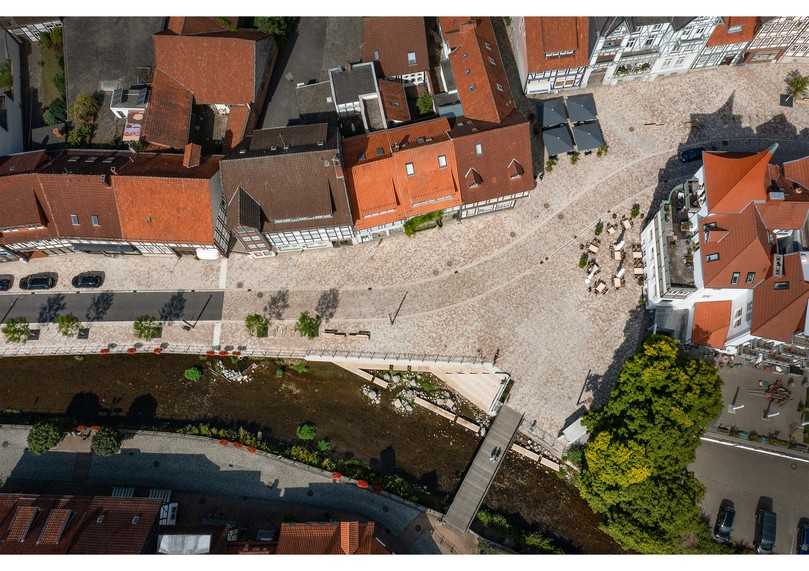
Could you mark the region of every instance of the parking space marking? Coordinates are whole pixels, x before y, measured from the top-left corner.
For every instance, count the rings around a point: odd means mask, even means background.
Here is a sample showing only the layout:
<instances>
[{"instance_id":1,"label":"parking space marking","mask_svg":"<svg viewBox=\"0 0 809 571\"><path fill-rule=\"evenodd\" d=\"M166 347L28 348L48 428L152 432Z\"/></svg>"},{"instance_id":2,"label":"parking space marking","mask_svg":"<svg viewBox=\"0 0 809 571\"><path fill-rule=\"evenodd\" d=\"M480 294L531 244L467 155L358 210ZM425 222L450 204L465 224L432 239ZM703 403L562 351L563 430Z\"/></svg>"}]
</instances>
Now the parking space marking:
<instances>
[{"instance_id":1,"label":"parking space marking","mask_svg":"<svg viewBox=\"0 0 809 571\"><path fill-rule=\"evenodd\" d=\"M725 446L733 447L762 454L774 456L781 458L809 464L809 459L802 458L784 454L768 450L725 441L711 438L702 435L701 440Z\"/></svg>"}]
</instances>

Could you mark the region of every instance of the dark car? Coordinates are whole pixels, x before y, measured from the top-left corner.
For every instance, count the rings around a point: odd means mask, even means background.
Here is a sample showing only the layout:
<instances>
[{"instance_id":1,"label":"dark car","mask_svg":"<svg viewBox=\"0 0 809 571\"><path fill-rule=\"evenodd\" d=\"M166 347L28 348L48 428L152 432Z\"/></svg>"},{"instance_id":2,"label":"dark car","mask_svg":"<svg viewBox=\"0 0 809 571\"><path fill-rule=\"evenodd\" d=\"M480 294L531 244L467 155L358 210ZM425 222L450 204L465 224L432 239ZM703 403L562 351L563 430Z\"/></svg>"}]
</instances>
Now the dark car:
<instances>
[{"instance_id":1,"label":"dark car","mask_svg":"<svg viewBox=\"0 0 809 571\"><path fill-rule=\"evenodd\" d=\"M714 537L718 542L726 543L730 541L730 536L733 526L735 515L735 509L730 504L723 504L719 510L714 528Z\"/></svg>"},{"instance_id":2,"label":"dark car","mask_svg":"<svg viewBox=\"0 0 809 571\"><path fill-rule=\"evenodd\" d=\"M73 288L98 288L104 283L104 274L97 272L88 272L86 273L79 274L73 278L72 282Z\"/></svg>"},{"instance_id":3,"label":"dark car","mask_svg":"<svg viewBox=\"0 0 809 571\"><path fill-rule=\"evenodd\" d=\"M26 290L45 290L53 288L56 284L56 276L49 274L35 274L33 275L27 276L21 279L19 285L20 288Z\"/></svg>"},{"instance_id":4,"label":"dark car","mask_svg":"<svg viewBox=\"0 0 809 571\"><path fill-rule=\"evenodd\" d=\"M757 513L757 537L755 543L757 553L762 554L769 554L773 553L776 537L776 514L770 510L760 509Z\"/></svg>"},{"instance_id":5,"label":"dark car","mask_svg":"<svg viewBox=\"0 0 809 571\"><path fill-rule=\"evenodd\" d=\"M13 276L7 275L2 275L0 278L0 291L8 291L11 287L13 283Z\"/></svg>"},{"instance_id":6,"label":"dark car","mask_svg":"<svg viewBox=\"0 0 809 571\"><path fill-rule=\"evenodd\" d=\"M809 521L804 520L799 526L798 530L797 549L797 553L800 554L809 555Z\"/></svg>"},{"instance_id":7,"label":"dark car","mask_svg":"<svg viewBox=\"0 0 809 571\"><path fill-rule=\"evenodd\" d=\"M706 149L703 147L697 147L684 150L679 153L679 157L680 161L684 163L696 161L702 159L702 154Z\"/></svg>"}]
</instances>

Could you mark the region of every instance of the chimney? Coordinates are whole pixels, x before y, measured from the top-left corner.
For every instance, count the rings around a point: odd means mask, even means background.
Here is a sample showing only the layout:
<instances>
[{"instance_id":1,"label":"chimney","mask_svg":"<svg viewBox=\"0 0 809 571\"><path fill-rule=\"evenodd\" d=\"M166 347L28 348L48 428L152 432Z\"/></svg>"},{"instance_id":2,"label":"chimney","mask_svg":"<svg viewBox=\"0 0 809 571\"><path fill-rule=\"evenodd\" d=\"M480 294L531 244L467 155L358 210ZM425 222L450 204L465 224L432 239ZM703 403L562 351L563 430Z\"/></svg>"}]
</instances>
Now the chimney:
<instances>
[{"instance_id":1,"label":"chimney","mask_svg":"<svg viewBox=\"0 0 809 571\"><path fill-rule=\"evenodd\" d=\"M201 146L193 143L189 143L184 147L183 162L183 166L186 168L193 168L199 166L201 157Z\"/></svg>"}]
</instances>

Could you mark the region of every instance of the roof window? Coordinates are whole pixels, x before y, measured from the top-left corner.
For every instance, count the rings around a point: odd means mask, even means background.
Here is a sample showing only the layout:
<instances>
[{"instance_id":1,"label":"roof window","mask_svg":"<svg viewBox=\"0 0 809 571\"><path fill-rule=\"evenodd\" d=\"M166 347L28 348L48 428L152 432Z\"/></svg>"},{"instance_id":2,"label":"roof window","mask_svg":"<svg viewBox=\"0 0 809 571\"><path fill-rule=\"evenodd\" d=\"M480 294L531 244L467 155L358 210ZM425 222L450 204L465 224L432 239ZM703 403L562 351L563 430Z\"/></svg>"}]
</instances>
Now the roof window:
<instances>
[{"instance_id":1,"label":"roof window","mask_svg":"<svg viewBox=\"0 0 809 571\"><path fill-rule=\"evenodd\" d=\"M378 49L374 49L376 50L373 50L373 58L376 62L377 61L380 59L380 53Z\"/></svg>"},{"instance_id":2,"label":"roof window","mask_svg":"<svg viewBox=\"0 0 809 571\"><path fill-rule=\"evenodd\" d=\"M445 155L440 155L437 157L439 168L444 168L447 166L447 162L446 157Z\"/></svg>"},{"instance_id":3,"label":"roof window","mask_svg":"<svg viewBox=\"0 0 809 571\"><path fill-rule=\"evenodd\" d=\"M408 65L414 65L417 63L416 52L412 51L408 52Z\"/></svg>"},{"instance_id":4,"label":"roof window","mask_svg":"<svg viewBox=\"0 0 809 571\"><path fill-rule=\"evenodd\" d=\"M739 33L743 30L741 25L735 25L728 28L728 33L730 34L734 34Z\"/></svg>"},{"instance_id":5,"label":"roof window","mask_svg":"<svg viewBox=\"0 0 809 571\"><path fill-rule=\"evenodd\" d=\"M488 60L491 65L496 65L496 62L493 57L489 56L488 55Z\"/></svg>"},{"instance_id":6,"label":"roof window","mask_svg":"<svg viewBox=\"0 0 809 571\"><path fill-rule=\"evenodd\" d=\"M775 290L785 290L789 289L789 281L778 281L780 282L775 282L773 286Z\"/></svg>"},{"instance_id":7,"label":"roof window","mask_svg":"<svg viewBox=\"0 0 809 571\"><path fill-rule=\"evenodd\" d=\"M738 284L740 277L740 272L733 272L732 274L731 281L731 285L735 285Z\"/></svg>"},{"instance_id":8,"label":"roof window","mask_svg":"<svg viewBox=\"0 0 809 571\"><path fill-rule=\"evenodd\" d=\"M80 224L78 215L74 213L70 215L72 225L78 225Z\"/></svg>"},{"instance_id":9,"label":"roof window","mask_svg":"<svg viewBox=\"0 0 809 571\"><path fill-rule=\"evenodd\" d=\"M468 88L470 92L474 92L476 89L476 85L473 83L471 83Z\"/></svg>"},{"instance_id":10,"label":"roof window","mask_svg":"<svg viewBox=\"0 0 809 571\"><path fill-rule=\"evenodd\" d=\"M721 258L720 257L719 253L711 253L713 254L708 254L706 257L706 261L710 262L717 261Z\"/></svg>"},{"instance_id":11,"label":"roof window","mask_svg":"<svg viewBox=\"0 0 809 571\"><path fill-rule=\"evenodd\" d=\"M498 83L496 85L497 90L501 92L505 91L504 90L502 85Z\"/></svg>"},{"instance_id":12,"label":"roof window","mask_svg":"<svg viewBox=\"0 0 809 571\"><path fill-rule=\"evenodd\" d=\"M486 41L484 43L485 48L490 51L491 51L492 47L490 43Z\"/></svg>"},{"instance_id":13,"label":"roof window","mask_svg":"<svg viewBox=\"0 0 809 571\"><path fill-rule=\"evenodd\" d=\"M405 164L405 167L407 176L412 176L416 173L415 172L414 166L412 162L409 162Z\"/></svg>"},{"instance_id":14,"label":"roof window","mask_svg":"<svg viewBox=\"0 0 809 571\"><path fill-rule=\"evenodd\" d=\"M475 152L477 156L483 155L483 148L482 143L476 143L475 146Z\"/></svg>"}]
</instances>

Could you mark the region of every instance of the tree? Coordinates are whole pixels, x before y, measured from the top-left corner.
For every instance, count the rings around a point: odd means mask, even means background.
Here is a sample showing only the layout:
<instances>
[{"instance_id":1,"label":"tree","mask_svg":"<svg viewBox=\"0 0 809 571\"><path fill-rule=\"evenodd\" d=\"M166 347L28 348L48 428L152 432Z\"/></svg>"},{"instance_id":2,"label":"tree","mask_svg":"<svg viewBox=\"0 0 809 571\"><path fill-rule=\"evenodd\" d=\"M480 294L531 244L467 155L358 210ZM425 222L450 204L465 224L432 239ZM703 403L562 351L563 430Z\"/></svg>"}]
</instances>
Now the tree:
<instances>
[{"instance_id":1,"label":"tree","mask_svg":"<svg viewBox=\"0 0 809 571\"><path fill-rule=\"evenodd\" d=\"M99 109L99 104L96 98L89 95L83 94L78 96L70 106L68 113L69 118L78 125L94 123Z\"/></svg>"},{"instance_id":2,"label":"tree","mask_svg":"<svg viewBox=\"0 0 809 571\"><path fill-rule=\"evenodd\" d=\"M320 316L311 316L307 310L299 315L299 317L295 326L295 330L300 333L300 334L309 338L313 338L318 337L321 320Z\"/></svg>"},{"instance_id":3,"label":"tree","mask_svg":"<svg viewBox=\"0 0 809 571\"><path fill-rule=\"evenodd\" d=\"M307 422L299 425L296 430L296 434L298 439L306 441L310 441L314 439L317 433L317 427L312 423Z\"/></svg>"},{"instance_id":4,"label":"tree","mask_svg":"<svg viewBox=\"0 0 809 571\"><path fill-rule=\"evenodd\" d=\"M434 111L432 95L428 92L425 92L419 95L416 102L417 107L420 114L423 115L431 113Z\"/></svg>"},{"instance_id":5,"label":"tree","mask_svg":"<svg viewBox=\"0 0 809 571\"><path fill-rule=\"evenodd\" d=\"M93 453L99 456L107 456L116 454L120 451L121 441L121 436L115 429L108 427L101 427L93 436L91 445L91 449Z\"/></svg>"},{"instance_id":6,"label":"tree","mask_svg":"<svg viewBox=\"0 0 809 571\"><path fill-rule=\"evenodd\" d=\"M61 97L52 101L45 112L44 111L43 118L44 122L49 126L54 126L60 123L64 123L67 117L65 102Z\"/></svg>"},{"instance_id":7,"label":"tree","mask_svg":"<svg viewBox=\"0 0 809 571\"><path fill-rule=\"evenodd\" d=\"M137 318L133 325L133 330L136 336L144 340L149 341L159 336L162 330L162 326L152 316L144 315Z\"/></svg>"},{"instance_id":8,"label":"tree","mask_svg":"<svg viewBox=\"0 0 809 571\"><path fill-rule=\"evenodd\" d=\"M269 321L264 315L253 313L247 316L245 320L245 326L251 336L258 337L267 337L268 332Z\"/></svg>"},{"instance_id":9,"label":"tree","mask_svg":"<svg viewBox=\"0 0 809 571\"><path fill-rule=\"evenodd\" d=\"M67 137L67 144L73 146L84 146L90 143L91 140L94 133L94 126L91 124L81 124L70 130Z\"/></svg>"},{"instance_id":10,"label":"tree","mask_svg":"<svg viewBox=\"0 0 809 571\"><path fill-rule=\"evenodd\" d=\"M200 380L202 376L201 370L197 367L192 367L185 370L184 373L184 378L190 381L195 382Z\"/></svg>"},{"instance_id":11,"label":"tree","mask_svg":"<svg viewBox=\"0 0 809 571\"><path fill-rule=\"evenodd\" d=\"M80 321L73 314L61 314L56 317L57 328L60 334L67 337L72 337L76 336L80 327Z\"/></svg>"},{"instance_id":12,"label":"tree","mask_svg":"<svg viewBox=\"0 0 809 571\"><path fill-rule=\"evenodd\" d=\"M64 433L60 426L53 422L42 421L33 425L27 437L27 444L30 451L34 454L38 455L46 452L55 446L62 440Z\"/></svg>"},{"instance_id":13,"label":"tree","mask_svg":"<svg viewBox=\"0 0 809 571\"><path fill-rule=\"evenodd\" d=\"M802 75L797 69L790 72L785 79L787 94L796 99L801 98L806 98L809 94L809 76Z\"/></svg>"},{"instance_id":14,"label":"tree","mask_svg":"<svg viewBox=\"0 0 809 571\"><path fill-rule=\"evenodd\" d=\"M8 343L23 343L28 340L30 333L29 322L24 318L11 318L5 322L2 327L2 331Z\"/></svg>"},{"instance_id":15,"label":"tree","mask_svg":"<svg viewBox=\"0 0 809 571\"><path fill-rule=\"evenodd\" d=\"M592 435L585 449L579 483L582 495L594 510L604 516L606 531L624 548L645 553L674 553L687 551L687 538L704 537L707 531L700 517L699 503L704 489L686 468L694 459L700 436L707 425L721 410L721 380L714 364L682 354L677 341L669 337L657 335L648 338L637 353L625 363L608 401L603 408L589 413L583 421Z\"/></svg>"},{"instance_id":16,"label":"tree","mask_svg":"<svg viewBox=\"0 0 809 571\"><path fill-rule=\"evenodd\" d=\"M288 32L290 22L288 17L256 17L254 21L256 28L262 32L275 36L277 38L285 38Z\"/></svg>"},{"instance_id":17,"label":"tree","mask_svg":"<svg viewBox=\"0 0 809 571\"><path fill-rule=\"evenodd\" d=\"M11 68L11 60L4 60L0 62L0 91L11 91L13 87L13 78Z\"/></svg>"},{"instance_id":18,"label":"tree","mask_svg":"<svg viewBox=\"0 0 809 571\"><path fill-rule=\"evenodd\" d=\"M640 204L638 203L634 203L631 209L630 214L630 218L635 219L633 218L637 218L640 214Z\"/></svg>"}]
</instances>

